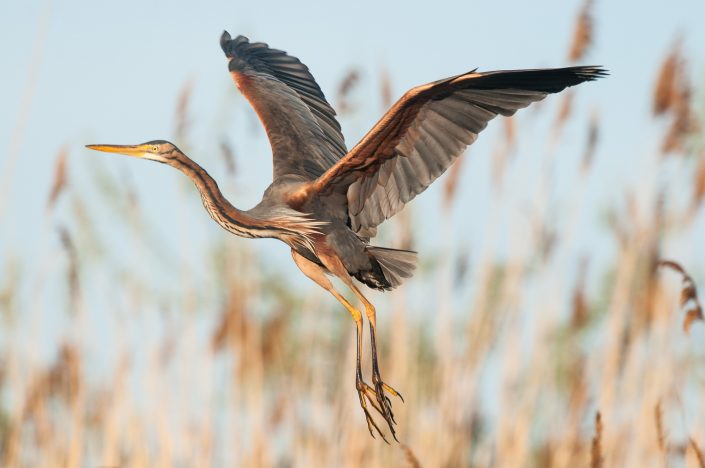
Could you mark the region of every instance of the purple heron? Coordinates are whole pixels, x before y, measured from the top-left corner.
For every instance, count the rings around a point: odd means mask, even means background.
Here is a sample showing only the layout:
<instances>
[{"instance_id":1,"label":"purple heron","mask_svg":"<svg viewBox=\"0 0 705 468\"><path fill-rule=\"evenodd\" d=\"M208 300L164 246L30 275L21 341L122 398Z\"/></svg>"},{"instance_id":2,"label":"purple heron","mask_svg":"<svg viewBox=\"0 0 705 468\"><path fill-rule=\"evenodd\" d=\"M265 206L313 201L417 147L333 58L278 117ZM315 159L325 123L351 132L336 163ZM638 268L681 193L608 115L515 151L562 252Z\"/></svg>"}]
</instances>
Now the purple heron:
<instances>
[{"instance_id":1,"label":"purple heron","mask_svg":"<svg viewBox=\"0 0 705 468\"><path fill-rule=\"evenodd\" d=\"M293 56L242 36L233 38L225 31L220 40L233 80L259 116L270 141L273 155L273 182L265 191L261 202L248 211L237 209L222 194L215 180L199 165L168 141L157 140L137 145L87 145L90 149L133 156L165 163L181 171L193 181L200 193L205 208L214 220L229 232L246 238L277 238L290 246L293 260L304 274L335 297L353 317L357 331L356 389L371 436L376 431L387 441L371 414L368 404L382 416L396 440L395 422L389 395L402 398L399 392L383 381L377 357L376 340L376 312L354 280L376 290L392 290L413 274L416 262L416 252L370 245L378 225L398 212L417 195L423 191L459 157L496 115L509 116L547 95L608 74L602 67L584 66L564 68L482 72L472 71L410 89L351 150L347 150L336 115L307 67ZM371 339L372 373L370 385L363 378L361 369L363 312L344 297L330 282L331 275L340 279L360 301L368 320Z\"/></svg>"}]
</instances>

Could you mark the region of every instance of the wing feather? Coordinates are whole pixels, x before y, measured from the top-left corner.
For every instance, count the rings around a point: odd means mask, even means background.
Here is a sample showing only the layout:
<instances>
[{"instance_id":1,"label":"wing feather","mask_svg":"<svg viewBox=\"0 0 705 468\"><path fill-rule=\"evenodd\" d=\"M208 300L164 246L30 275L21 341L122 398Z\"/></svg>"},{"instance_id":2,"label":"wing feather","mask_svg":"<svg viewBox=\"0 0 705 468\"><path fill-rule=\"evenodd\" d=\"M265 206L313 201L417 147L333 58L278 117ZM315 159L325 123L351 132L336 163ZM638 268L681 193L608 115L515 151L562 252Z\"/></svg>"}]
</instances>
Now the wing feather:
<instances>
[{"instance_id":1,"label":"wing feather","mask_svg":"<svg viewBox=\"0 0 705 468\"><path fill-rule=\"evenodd\" d=\"M599 67L568 67L570 68L505 71L478 73L474 71L418 87L409 91L397 102L353 149L311 184L311 192L323 197L332 192L347 193L348 212L352 229L362 235L373 235L377 225L396 213L409 201L424 190L452 164L496 115L511 116L518 110L544 98L547 94L554 93L586 81L591 81L606 75L606 71Z\"/></svg>"},{"instance_id":2,"label":"wing feather","mask_svg":"<svg viewBox=\"0 0 705 468\"><path fill-rule=\"evenodd\" d=\"M225 31L221 38L221 46L229 60L229 70L238 87L252 105L266 129L273 151L274 179L290 174L298 175L310 180L317 178L338 161L347 152L340 126L335 117L335 112L330 105L307 67L296 58L262 43L251 43L244 35L233 38Z\"/></svg>"}]
</instances>

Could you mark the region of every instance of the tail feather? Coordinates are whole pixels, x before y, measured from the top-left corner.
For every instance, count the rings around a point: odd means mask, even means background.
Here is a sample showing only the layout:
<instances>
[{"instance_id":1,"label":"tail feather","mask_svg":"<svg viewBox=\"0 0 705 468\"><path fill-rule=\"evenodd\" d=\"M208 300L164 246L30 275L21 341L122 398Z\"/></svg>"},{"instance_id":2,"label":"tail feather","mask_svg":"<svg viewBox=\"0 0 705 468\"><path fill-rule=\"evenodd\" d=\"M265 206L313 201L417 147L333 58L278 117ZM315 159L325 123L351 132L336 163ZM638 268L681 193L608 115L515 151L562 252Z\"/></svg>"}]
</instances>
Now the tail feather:
<instances>
[{"instance_id":1,"label":"tail feather","mask_svg":"<svg viewBox=\"0 0 705 468\"><path fill-rule=\"evenodd\" d=\"M393 289L401 284L403 280L412 276L417 264L417 253L413 251L395 249L371 246L367 248L368 253L376 259L380 266L385 279L389 286L384 289Z\"/></svg>"}]
</instances>

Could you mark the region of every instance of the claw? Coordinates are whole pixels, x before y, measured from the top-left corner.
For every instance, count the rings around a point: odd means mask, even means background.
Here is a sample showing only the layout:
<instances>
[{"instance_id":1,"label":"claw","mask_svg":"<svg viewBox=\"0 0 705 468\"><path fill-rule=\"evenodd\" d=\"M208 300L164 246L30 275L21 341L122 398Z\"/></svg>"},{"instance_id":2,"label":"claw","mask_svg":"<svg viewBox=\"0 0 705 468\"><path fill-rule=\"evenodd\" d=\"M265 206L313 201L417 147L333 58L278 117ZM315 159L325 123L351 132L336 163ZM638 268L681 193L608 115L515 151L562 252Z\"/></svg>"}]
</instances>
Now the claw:
<instances>
[{"instance_id":1,"label":"claw","mask_svg":"<svg viewBox=\"0 0 705 468\"><path fill-rule=\"evenodd\" d=\"M384 393L384 389L379 381L375 384L375 388L377 396L377 402L382 410L382 415L387 423L387 425L392 433L392 437L398 442L396 432L394 429L394 425L397 423L394 419L394 414L392 411L392 406L390 402L388 397Z\"/></svg>"},{"instance_id":2,"label":"claw","mask_svg":"<svg viewBox=\"0 0 705 468\"><path fill-rule=\"evenodd\" d=\"M389 442L372 417L369 411L367 402L383 417L389 428L395 441L399 442L394 427L397 423L391 408L392 404L390 398L385 394L385 390L392 395L397 396L404 401L400 394L395 389L381 381L382 380L373 376L374 387L364 382L359 375L356 379L356 387L361 406L364 412L368 429L373 438L375 438L375 431L381 436L385 443L389 444Z\"/></svg>"},{"instance_id":3,"label":"claw","mask_svg":"<svg viewBox=\"0 0 705 468\"><path fill-rule=\"evenodd\" d=\"M357 389L360 402L362 408L364 412L368 429L372 437L375 438L373 428L377 431L384 441L385 443L389 444L383 433L378 426L370 414L366 402L366 398L370 398L366 393L366 388L370 386L360 380L357 384ZM382 414L381 410L370 400L370 403ZM395 438L396 441L396 435Z\"/></svg>"},{"instance_id":4,"label":"claw","mask_svg":"<svg viewBox=\"0 0 705 468\"><path fill-rule=\"evenodd\" d=\"M397 391L392 387L382 382L383 389L390 393L394 396L398 397L402 402L405 402L403 396Z\"/></svg>"},{"instance_id":5,"label":"claw","mask_svg":"<svg viewBox=\"0 0 705 468\"><path fill-rule=\"evenodd\" d=\"M384 393L385 388L383 383L376 372L373 372L373 380L376 400L381 410L381 412L395 440L398 442L394 427L397 424L392 411L390 399Z\"/></svg>"}]
</instances>

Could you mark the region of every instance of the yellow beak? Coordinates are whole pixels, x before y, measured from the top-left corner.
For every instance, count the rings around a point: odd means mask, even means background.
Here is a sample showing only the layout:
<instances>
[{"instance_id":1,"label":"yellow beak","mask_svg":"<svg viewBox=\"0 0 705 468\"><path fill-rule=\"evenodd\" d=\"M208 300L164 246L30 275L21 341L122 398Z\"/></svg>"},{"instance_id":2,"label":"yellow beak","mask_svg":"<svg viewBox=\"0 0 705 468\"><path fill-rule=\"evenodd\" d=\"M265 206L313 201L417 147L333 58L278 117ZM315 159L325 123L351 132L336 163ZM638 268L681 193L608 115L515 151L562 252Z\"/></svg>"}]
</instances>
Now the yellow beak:
<instances>
[{"instance_id":1,"label":"yellow beak","mask_svg":"<svg viewBox=\"0 0 705 468\"><path fill-rule=\"evenodd\" d=\"M150 147L150 145L86 145L87 148L98 151L112 153L116 153L141 158L146 158Z\"/></svg>"}]
</instances>

